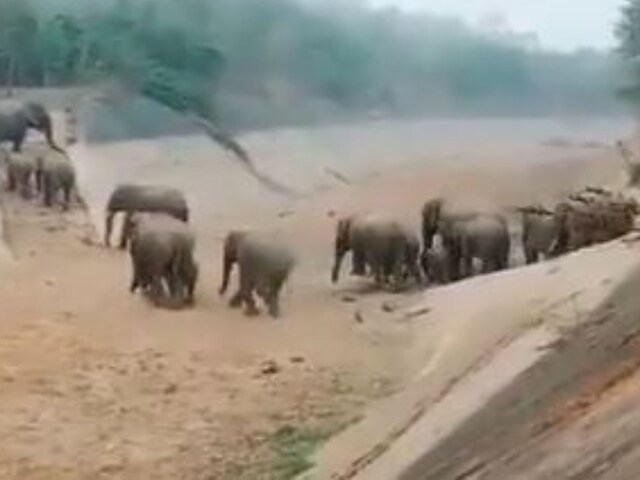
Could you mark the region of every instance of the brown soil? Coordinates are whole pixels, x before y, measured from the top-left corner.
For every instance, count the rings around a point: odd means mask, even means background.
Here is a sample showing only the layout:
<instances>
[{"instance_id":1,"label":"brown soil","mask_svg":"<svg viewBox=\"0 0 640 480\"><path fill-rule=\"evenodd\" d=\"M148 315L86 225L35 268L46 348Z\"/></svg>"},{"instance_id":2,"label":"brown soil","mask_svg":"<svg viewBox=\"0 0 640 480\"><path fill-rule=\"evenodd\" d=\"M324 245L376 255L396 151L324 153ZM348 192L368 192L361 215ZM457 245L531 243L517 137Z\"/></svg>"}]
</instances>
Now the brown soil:
<instances>
[{"instance_id":1,"label":"brown soil","mask_svg":"<svg viewBox=\"0 0 640 480\"><path fill-rule=\"evenodd\" d=\"M78 204L68 213L49 210L2 192L5 234L16 261L4 266L0 282L0 437L0 479L44 479L114 478L123 479L287 479L306 466L306 456L325 439L360 417L368 404L399 389L410 375L423 366L406 353L413 340L411 326L394 320L393 313L422 299L421 291L398 295L368 292L366 284L349 279L336 288L328 283L334 215L350 211L383 209L417 223L416 215L426 196L443 193L477 205L484 204L510 212L513 205L554 198L573 188L601 178L612 170L610 161L572 160L575 153L541 149L529 155L552 152L555 163L509 163L510 158L494 159L482 164L458 161L455 166L443 162L405 168L314 196L291 207L290 213L279 208L243 216L241 221L276 225L303 247L304 258L283 298L284 318L276 321L263 317L248 319L217 297L220 239L230 220L214 228L205 227L198 250L203 272L195 308L177 312L155 309L142 298L128 294L129 262L125 253L101 247L86 211Z\"/></svg>"}]
</instances>

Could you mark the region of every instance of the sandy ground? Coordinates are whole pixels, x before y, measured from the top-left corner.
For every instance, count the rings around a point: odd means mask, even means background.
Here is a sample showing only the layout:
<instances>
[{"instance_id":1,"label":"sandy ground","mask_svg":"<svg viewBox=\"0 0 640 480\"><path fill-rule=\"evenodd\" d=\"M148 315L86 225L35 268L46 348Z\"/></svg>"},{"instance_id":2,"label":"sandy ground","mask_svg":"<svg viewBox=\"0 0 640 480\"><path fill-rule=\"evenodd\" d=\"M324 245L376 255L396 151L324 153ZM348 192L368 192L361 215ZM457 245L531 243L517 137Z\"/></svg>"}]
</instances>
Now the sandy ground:
<instances>
[{"instance_id":1,"label":"sandy ground","mask_svg":"<svg viewBox=\"0 0 640 480\"><path fill-rule=\"evenodd\" d=\"M542 338L552 338L575 319L574 307L588 313L633 266L634 250L619 245L569 257L557 272L547 264L434 290L397 295L370 292L367 285L347 278L338 286L329 285L332 231L336 215L352 211L386 210L417 226L419 208L427 197L438 194L510 212L515 204L553 199L580 185L617 182L620 167L614 153L600 145L611 132L595 134L593 126L555 139L548 134L556 128L547 126L534 136L500 135L498 126L483 150L480 137L459 149L440 147L433 155L415 127L394 143L412 145L401 153L373 131L368 145L363 131L328 130L299 136L293 132L247 137L247 143L268 173L297 188L299 199L283 198L265 191L241 169L199 138L77 146L71 150L88 210L79 204L66 214L2 193L5 235L15 261L4 266L0 282L0 434L0 478L41 479L103 478L270 479L290 478L306 466L305 458L330 436L363 417L367 407L405 387L432 383L431 400L439 399L451 381L479 364L487 353L530 325L539 325L539 314L559 299L559 315ZM100 246L103 202L114 184L123 179L173 184L184 189L193 207L202 275L195 308L178 312L153 309L144 299L128 294L129 262L126 254ZM283 231L301 260L283 299L284 318L276 321L263 317L249 319L229 308L216 292L219 280L221 239L228 228L240 225ZM323 478L324 454L332 469L349 464L370 446L354 428L344 434L352 446L334 458L331 441L311 478ZM433 313L407 320L403 312L426 307ZM386 440L387 423L369 441ZM355 159L348 169L338 161L342 156ZM416 399L424 400L424 389L416 387ZM347 176L347 184L326 169ZM311 162L313 169L304 164L307 150ZM309 146L313 138L325 147ZM494 322L479 323L481 316Z\"/></svg>"}]
</instances>

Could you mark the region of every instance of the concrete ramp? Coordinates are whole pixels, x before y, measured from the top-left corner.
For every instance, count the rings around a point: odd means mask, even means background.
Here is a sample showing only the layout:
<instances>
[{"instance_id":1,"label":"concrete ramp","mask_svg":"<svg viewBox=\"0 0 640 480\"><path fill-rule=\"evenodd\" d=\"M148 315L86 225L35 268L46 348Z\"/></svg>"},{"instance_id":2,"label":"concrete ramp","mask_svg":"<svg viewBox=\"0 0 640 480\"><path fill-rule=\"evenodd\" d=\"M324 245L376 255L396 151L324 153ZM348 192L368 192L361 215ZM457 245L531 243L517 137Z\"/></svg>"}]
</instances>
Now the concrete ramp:
<instances>
[{"instance_id":1,"label":"concrete ramp","mask_svg":"<svg viewBox=\"0 0 640 480\"><path fill-rule=\"evenodd\" d=\"M414 338L410 364L423 366L415 374L414 379L399 393L375 406L364 419L329 442L316 457L316 468L300 476L300 480L387 480L404 477L407 471L431 450L436 448L466 421L483 408L490 399L508 387L516 378L540 359L561 333L587 320L592 312L604 302L619 283L638 269L637 252L621 241L575 253L555 261L474 279L455 285L428 291L423 301L405 313L399 320L411 324Z\"/></svg>"}]
</instances>

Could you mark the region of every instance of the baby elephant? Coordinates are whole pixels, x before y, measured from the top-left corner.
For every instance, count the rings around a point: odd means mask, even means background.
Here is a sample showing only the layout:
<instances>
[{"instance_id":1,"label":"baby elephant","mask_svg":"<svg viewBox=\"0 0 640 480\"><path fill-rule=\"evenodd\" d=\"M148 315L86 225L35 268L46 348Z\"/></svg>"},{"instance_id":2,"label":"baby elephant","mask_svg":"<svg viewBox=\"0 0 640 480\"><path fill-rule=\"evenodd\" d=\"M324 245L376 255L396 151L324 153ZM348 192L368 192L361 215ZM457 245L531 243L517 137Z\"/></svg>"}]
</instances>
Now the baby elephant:
<instances>
[{"instance_id":1,"label":"baby elephant","mask_svg":"<svg viewBox=\"0 0 640 480\"><path fill-rule=\"evenodd\" d=\"M65 155L55 152L51 152L48 156L39 160L38 170L37 174L39 187L42 189L43 199L45 206L51 207L55 201L59 200L59 196L61 192L63 193L62 206L64 210L68 210L71 200L71 195L75 187L76 180L74 168L70 161Z\"/></svg>"},{"instance_id":2,"label":"baby elephant","mask_svg":"<svg viewBox=\"0 0 640 480\"><path fill-rule=\"evenodd\" d=\"M36 169L36 162L35 157L26 153L13 152L8 154L7 161L7 172L8 190L13 191L17 190L23 198L28 199L32 194L31 185L32 178Z\"/></svg>"},{"instance_id":3,"label":"baby elephant","mask_svg":"<svg viewBox=\"0 0 640 480\"><path fill-rule=\"evenodd\" d=\"M247 315L257 315L259 311L256 306L253 295L254 291L261 297L266 305L271 316L276 318L280 315L279 298L281 289L288 278L295 265L295 259L293 254L279 239L266 234L243 231L232 231L227 236L224 244L223 261L223 279L219 292L222 296L227 290L231 271L236 262L239 267L239 289L230 301L230 305L235 308L244 305Z\"/></svg>"},{"instance_id":4,"label":"baby elephant","mask_svg":"<svg viewBox=\"0 0 640 480\"><path fill-rule=\"evenodd\" d=\"M195 237L188 225L183 222L165 214L155 213L137 213L132 215L131 222L131 236L130 253L132 261L133 272L130 290L133 294L139 287L148 292L155 303L165 297L164 282L168 288L171 298L186 304L194 304L194 292L198 277L199 269L193 254L195 246Z\"/></svg>"}]
</instances>

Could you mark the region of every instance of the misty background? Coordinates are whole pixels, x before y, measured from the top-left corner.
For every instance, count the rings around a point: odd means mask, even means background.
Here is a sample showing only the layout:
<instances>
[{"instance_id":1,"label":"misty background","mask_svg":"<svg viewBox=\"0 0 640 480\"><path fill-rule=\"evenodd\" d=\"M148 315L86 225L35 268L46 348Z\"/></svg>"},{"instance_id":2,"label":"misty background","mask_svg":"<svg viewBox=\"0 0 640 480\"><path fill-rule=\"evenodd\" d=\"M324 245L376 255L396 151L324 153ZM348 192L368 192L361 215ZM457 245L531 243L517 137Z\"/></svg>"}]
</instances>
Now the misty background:
<instances>
[{"instance_id":1,"label":"misty background","mask_svg":"<svg viewBox=\"0 0 640 480\"><path fill-rule=\"evenodd\" d=\"M377 118L488 116L613 115L625 112L617 96L622 70L620 59L607 49L550 50L535 34L514 32L499 19L483 26L453 17L397 8L398 3L374 6L366 1L300 0L98 0L79 2L74 0L3 0L0 4L0 84L10 91L14 87L56 87L117 84L177 111L192 111L233 131L289 125L303 125ZM125 105L145 104L140 99Z\"/></svg>"}]
</instances>

